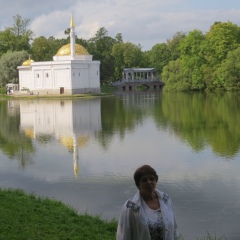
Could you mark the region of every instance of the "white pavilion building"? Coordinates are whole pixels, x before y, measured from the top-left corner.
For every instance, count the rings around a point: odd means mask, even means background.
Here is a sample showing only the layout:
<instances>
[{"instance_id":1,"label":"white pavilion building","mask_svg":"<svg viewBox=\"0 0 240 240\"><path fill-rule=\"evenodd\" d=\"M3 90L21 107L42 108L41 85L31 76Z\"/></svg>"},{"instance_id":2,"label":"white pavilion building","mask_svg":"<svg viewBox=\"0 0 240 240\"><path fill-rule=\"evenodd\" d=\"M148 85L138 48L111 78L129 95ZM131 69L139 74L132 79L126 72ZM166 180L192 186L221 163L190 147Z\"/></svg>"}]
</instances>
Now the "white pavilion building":
<instances>
[{"instance_id":1,"label":"white pavilion building","mask_svg":"<svg viewBox=\"0 0 240 240\"><path fill-rule=\"evenodd\" d=\"M53 61L47 61L35 62L30 59L26 60L22 65L18 67L19 73L19 93L29 92L32 94L42 95L51 94L68 94L91 93L96 93L100 92L100 61L93 61L91 56L83 46L75 43L76 34L75 33L75 25L73 17L71 15L70 30L70 44L65 45L58 50L57 54L53 57Z\"/></svg>"}]
</instances>

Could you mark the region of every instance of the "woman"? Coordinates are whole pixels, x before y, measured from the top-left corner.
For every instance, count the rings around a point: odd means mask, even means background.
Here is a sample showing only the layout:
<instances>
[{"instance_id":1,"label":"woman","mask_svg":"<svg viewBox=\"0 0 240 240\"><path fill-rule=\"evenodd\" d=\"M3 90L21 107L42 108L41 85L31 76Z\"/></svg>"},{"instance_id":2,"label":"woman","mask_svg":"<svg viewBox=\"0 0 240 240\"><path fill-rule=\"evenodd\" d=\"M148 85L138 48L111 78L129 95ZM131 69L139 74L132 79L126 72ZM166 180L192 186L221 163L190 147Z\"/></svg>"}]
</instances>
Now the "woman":
<instances>
[{"instance_id":1,"label":"woman","mask_svg":"<svg viewBox=\"0 0 240 240\"><path fill-rule=\"evenodd\" d=\"M158 176L155 170L151 166L147 165L143 165L143 166L137 169L134 174L134 180L137 187L139 191L123 205L118 224L117 235L117 240L177 240L177 227L175 217L171 200L167 194L161 192L156 189L156 184L158 180Z\"/></svg>"}]
</instances>

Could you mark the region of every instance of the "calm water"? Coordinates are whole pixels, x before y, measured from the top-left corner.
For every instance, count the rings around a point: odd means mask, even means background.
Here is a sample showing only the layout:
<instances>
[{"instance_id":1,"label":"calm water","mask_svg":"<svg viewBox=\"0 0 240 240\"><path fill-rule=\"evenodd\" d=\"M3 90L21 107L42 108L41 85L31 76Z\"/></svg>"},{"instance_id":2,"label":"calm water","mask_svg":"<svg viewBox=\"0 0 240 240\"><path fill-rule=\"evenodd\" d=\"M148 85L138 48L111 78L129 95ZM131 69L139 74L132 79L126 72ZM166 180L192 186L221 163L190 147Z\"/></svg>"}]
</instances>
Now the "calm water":
<instances>
[{"instance_id":1,"label":"calm water","mask_svg":"<svg viewBox=\"0 0 240 240\"><path fill-rule=\"evenodd\" d=\"M63 201L81 212L100 215L104 219L117 218L124 202L137 191L132 176L136 168L143 164L150 164L156 169L159 175L158 188L171 196L174 204L180 233L188 240L206 236L208 231L211 235L224 236L231 240L240 240L240 126L239 122L240 116L240 95L235 93L215 94L178 94L142 92L143 93L119 94L113 97L108 97L86 100L24 100L0 101L0 188L19 188L31 193Z\"/></svg>"}]
</instances>

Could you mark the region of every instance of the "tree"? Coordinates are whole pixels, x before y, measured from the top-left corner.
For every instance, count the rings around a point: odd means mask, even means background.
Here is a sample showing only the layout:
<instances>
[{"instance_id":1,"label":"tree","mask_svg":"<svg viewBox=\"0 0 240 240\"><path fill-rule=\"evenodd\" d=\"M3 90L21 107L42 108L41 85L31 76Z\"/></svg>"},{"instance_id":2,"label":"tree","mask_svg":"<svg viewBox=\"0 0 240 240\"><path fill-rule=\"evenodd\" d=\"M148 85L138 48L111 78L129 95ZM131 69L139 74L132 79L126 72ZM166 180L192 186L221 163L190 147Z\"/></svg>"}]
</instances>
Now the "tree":
<instances>
[{"instance_id":1,"label":"tree","mask_svg":"<svg viewBox=\"0 0 240 240\"><path fill-rule=\"evenodd\" d=\"M171 54L171 60L175 60L179 58L181 54L180 51L180 44L185 38L187 36L186 33L182 32L178 32L176 33L175 33L171 39L167 39L167 43L169 50Z\"/></svg>"},{"instance_id":2,"label":"tree","mask_svg":"<svg viewBox=\"0 0 240 240\"><path fill-rule=\"evenodd\" d=\"M155 68L155 69L160 75L162 72L162 70L165 65L169 62L171 57L171 53L169 49L167 44L165 43L159 43L155 45L154 45L151 51L150 52L150 61L151 67Z\"/></svg>"},{"instance_id":3,"label":"tree","mask_svg":"<svg viewBox=\"0 0 240 240\"><path fill-rule=\"evenodd\" d=\"M124 51L124 44L119 42L115 44L114 43L111 54L114 60L114 77L117 81L118 80L122 78L122 74L124 67L124 59L123 55Z\"/></svg>"},{"instance_id":4,"label":"tree","mask_svg":"<svg viewBox=\"0 0 240 240\"><path fill-rule=\"evenodd\" d=\"M114 44L111 54L113 56L115 64L114 73L115 79L119 80L120 79L121 79L124 68L128 68L141 67L143 66L143 54L140 46L132 43L131 42L121 43L117 42L119 43Z\"/></svg>"},{"instance_id":5,"label":"tree","mask_svg":"<svg viewBox=\"0 0 240 240\"><path fill-rule=\"evenodd\" d=\"M130 42L125 42L123 48L124 48L123 51L124 67L126 68L141 67L142 63L142 52L141 47Z\"/></svg>"},{"instance_id":6,"label":"tree","mask_svg":"<svg viewBox=\"0 0 240 240\"><path fill-rule=\"evenodd\" d=\"M31 40L34 34L33 33L31 30L27 29L27 26L30 21L30 19L24 19L18 14L15 16L13 16L14 22L13 26L9 28L12 33L16 36L21 37L21 36L25 36L30 40Z\"/></svg>"},{"instance_id":7,"label":"tree","mask_svg":"<svg viewBox=\"0 0 240 240\"><path fill-rule=\"evenodd\" d=\"M53 56L56 55L57 51L64 45L67 44L67 40L65 39L55 39L54 37L50 37L47 39L44 37L42 36L33 40L31 51L32 53L32 57L34 61L48 61L52 60Z\"/></svg>"},{"instance_id":8,"label":"tree","mask_svg":"<svg viewBox=\"0 0 240 240\"><path fill-rule=\"evenodd\" d=\"M121 35L121 33L117 33L115 38L118 43L123 43L122 33Z\"/></svg>"},{"instance_id":9,"label":"tree","mask_svg":"<svg viewBox=\"0 0 240 240\"><path fill-rule=\"evenodd\" d=\"M18 75L18 71L17 66L23 65L22 64L23 62L28 59L28 53L25 51L17 51L15 52L9 52L3 55L0 60L0 80L2 85L6 85L5 84L10 82L13 83L18 83L19 80Z\"/></svg>"},{"instance_id":10,"label":"tree","mask_svg":"<svg viewBox=\"0 0 240 240\"><path fill-rule=\"evenodd\" d=\"M213 66L221 63L221 61L225 59L229 51L231 51L239 47L240 41L240 27L230 22L224 23L219 22L215 22L211 27L209 31L209 32L206 33L206 40L208 48L207 55L209 63Z\"/></svg>"},{"instance_id":11,"label":"tree","mask_svg":"<svg viewBox=\"0 0 240 240\"><path fill-rule=\"evenodd\" d=\"M182 61L182 70L184 71L184 75L187 75L188 77L191 81L191 88L195 90L200 90L204 89L205 85L203 79L202 66L206 63L205 54L204 56L205 50L204 46L205 48L204 40L205 42L205 37L201 31L197 30L192 30L194 31L189 32L188 36L184 38L185 39L181 41L180 46L181 57L180 57Z\"/></svg>"},{"instance_id":12,"label":"tree","mask_svg":"<svg viewBox=\"0 0 240 240\"><path fill-rule=\"evenodd\" d=\"M188 76L185 75L183 70L182 69L182 61L179 59L178 59L174 61L170 61L163 69L163 73L162 71L161 77L165 84L164 89L166 91L186 91L191 89L191 84L189 79Z\"/></svg>"},{"instance_id":13,"label":"tree","mask_svg":"<svg viewBox=\"0 0 240 240\"><path fill-rule=\"evenodd\" d=\"M113 61L111 54L112 48L116 41L116 40L108 36L108 30L103 27L102 27L96 32L95 37L94 37L88 40L88 49L89 53L93 55L93 59L101 61L100 70L101 74L100 76L102 84L104 82L108 82L113 80L114 72L114 68L110 62L108 61Z\"/></svg>"},{"instance_id":14,"label":"tree","mask_svg":"<svg viewBox=\"0 0 240 240\"><path fill-rule=\"evenodd\" d=\"M11 51L20 51L24 50L29 51L30 49L30 44L29 42L32 38L34 34L31 30L27 29L27 26L30 20L28 19L24 19L19 15L18 14L15 16L13 16L14 22L12 27L8 27L4 29L6 30L0 32L0 56L10 50Z\"/></svg>"},{"instance_id":15,"label":"tree","mask_svg":"<svg viewBox=\"0 0 240 240\"><path fill-rule=\"evenodd\" d=\"M227 58L224 60L223 61L221 65L217 70L217 80L216 82L217 84L221 83L220 86L218 85L218 87L224 87L227 90L240 90L240 47L232 51L228 52Z\"/></svg>"},{"instance_id":16,"label":"tree","mask_svg":"<svg viewBox=\"0 0 240 240\"><path fill-rule=\"evenodd\" d=\"M17 42L16 37L10 30L11 29L7 29L3 31L0 31L0 57L5 53L8 51L17 51L16 40Z\"/></svg>"}]
</instances>

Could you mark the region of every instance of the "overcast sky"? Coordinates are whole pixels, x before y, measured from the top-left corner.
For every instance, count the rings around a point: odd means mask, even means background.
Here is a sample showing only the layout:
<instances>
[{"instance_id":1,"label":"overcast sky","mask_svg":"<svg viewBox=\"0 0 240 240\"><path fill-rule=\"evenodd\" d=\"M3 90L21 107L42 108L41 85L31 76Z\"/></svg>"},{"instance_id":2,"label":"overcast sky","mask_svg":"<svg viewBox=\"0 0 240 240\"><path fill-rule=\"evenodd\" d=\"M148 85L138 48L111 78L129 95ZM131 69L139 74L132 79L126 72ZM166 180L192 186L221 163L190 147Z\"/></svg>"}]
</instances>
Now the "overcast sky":
<instances>
[{"instance_id":1,"label":"overcast sky","mask_svg":"<svg viewBox=\"0 0 240 240\"><path fill-rule=\"evenodd\" d=\"M167 39L172 38L175 33L179 31L187 33L195 29L201 30L203 33L207 32L212 24L216 21L226 22L230 21L240 26L240 0L43 0L39 1L35 0L0 0L1 7L0 10L0 31L13 25L13 16L19 14L25 19L31 19L28 28L34 32L35 37L44 36L47 38L53 36L56 38L65 38L64 31L69 27L71 14L73 14L76 26L75 31L79 38L88 39L94 36L97 31L100 27L104 27L108 30L108 35L114 38L117 33L121 33L125 42L129 41L135 44L140 44L144 50L148 50L158 43L166 42Z\"/></svg>"}]
</instances>

